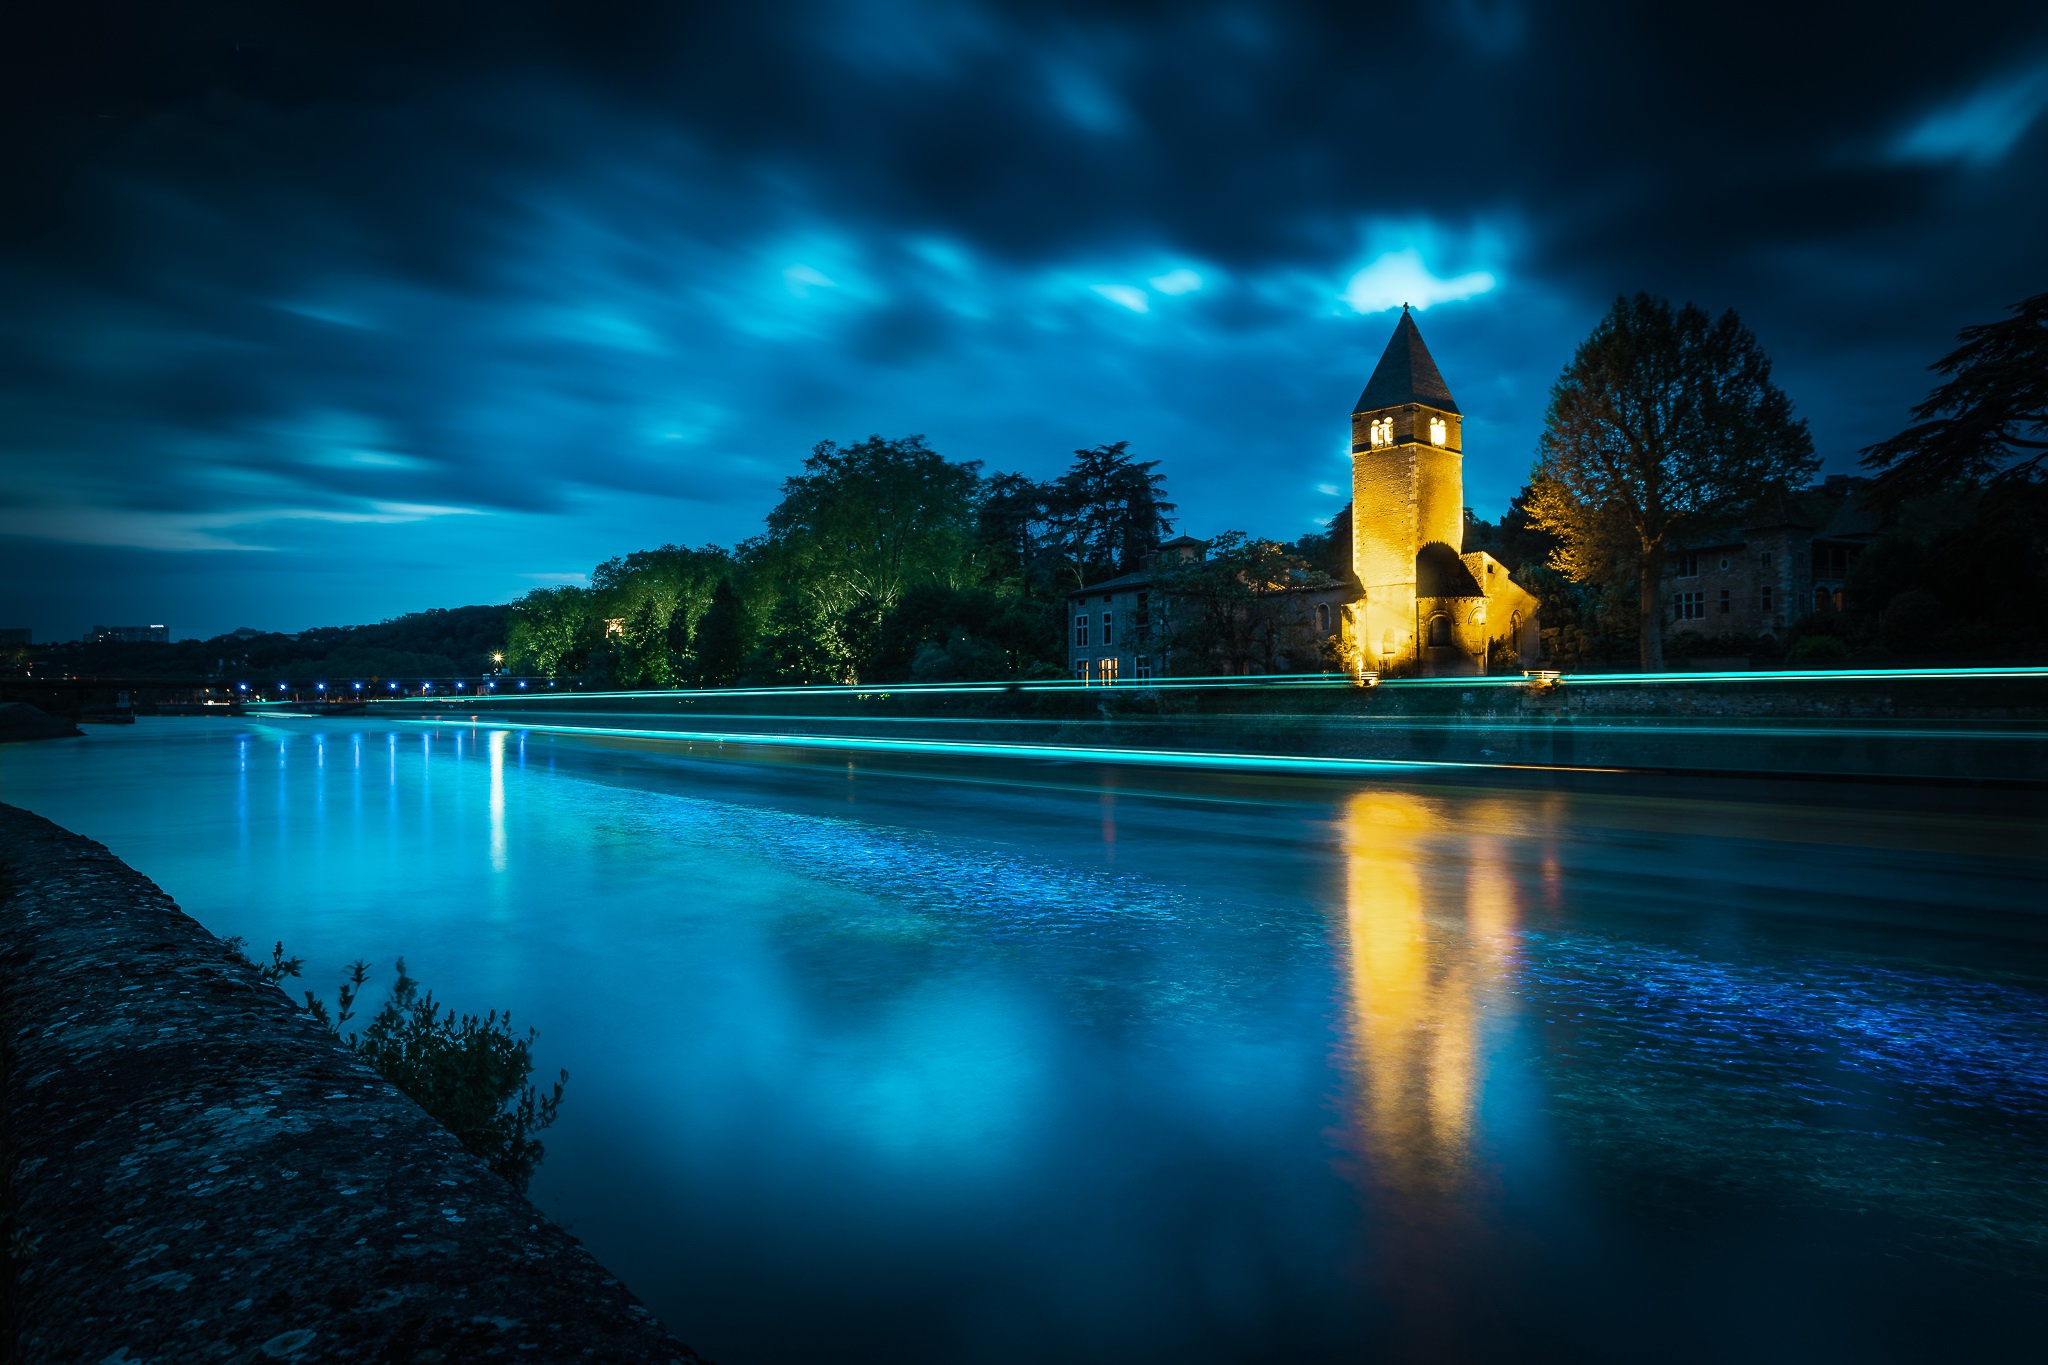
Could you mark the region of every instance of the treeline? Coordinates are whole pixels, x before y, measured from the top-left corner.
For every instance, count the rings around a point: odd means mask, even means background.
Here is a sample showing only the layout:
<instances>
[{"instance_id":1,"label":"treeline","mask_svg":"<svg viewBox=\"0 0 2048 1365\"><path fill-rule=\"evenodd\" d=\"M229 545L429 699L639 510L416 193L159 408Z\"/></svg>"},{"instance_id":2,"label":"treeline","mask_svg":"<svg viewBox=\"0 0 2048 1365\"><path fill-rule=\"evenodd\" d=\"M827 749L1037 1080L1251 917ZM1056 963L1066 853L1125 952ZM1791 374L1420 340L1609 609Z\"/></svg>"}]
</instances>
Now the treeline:
<instances>
[{"instance_id":1,"label":"treeline","mask_svg":"<svg viewBox=\"0 0 2048 1365\"><path fill-rule=\"evenodd\" d=\"M2048 662L2048 386L2048 293L2017 303L2007 319L1962 330L1959 347L1930 367L1947 378L1915 411L1911 427L1862 453L1871 477L1807 486L1820 464L1758 342L1731 310L1719 317L1640 294L1618 300L1568 364L1552 392L1532 480L1499 523L1469 527L1466 548L1490 550L1541 601L1545 654L1554 667L1662 666L1668 656L1735 655L1807 666ZM1813 612L1766 636L1666 635L1670 609L1661 585L1671 552L1787 512L1817 527L1826 526L1845 498L1857 499L1870 520L1864 547L1847 570L1841 610Z\"/></svg>"},{"instance_id":2,"label":"treeline","mask_svg":"<svg viewBox=\"0 0 2048 1365\"><path fill-rule=\"evenodd\" d=\"M1135 461L1123 442L1077 451L1067 471L1045 483L1014 474L983 475L978 462L948 460L917 436L891 440L876 436L849 446L821 442L785 485L760 534L730 548L665 546L608 560L592 571L589 587L539 588L512 604L507 663L514 672L574 680L590 687L653 688L759 683L1004 679L1059 676L1064 670L1062 594L1076 587L1140 569L1174 527L1157 461Z\"/></svg>"},{"instance_id":3,"label":"treeline","mask_svg":"<svg viewBox=\"0 0 2048 1365\"><path fill-rule=\"evenodd\" d=\"M18 662L52 663L75 672L124 677L259 677L298 682L347 676L350 682L367 679L480 677L501 667L511 607L500 605L425 610L370 625L317 627L293 634L246 631L166 643L135 642L69 643L25 647Z\"/></svg>"}]
</instances>

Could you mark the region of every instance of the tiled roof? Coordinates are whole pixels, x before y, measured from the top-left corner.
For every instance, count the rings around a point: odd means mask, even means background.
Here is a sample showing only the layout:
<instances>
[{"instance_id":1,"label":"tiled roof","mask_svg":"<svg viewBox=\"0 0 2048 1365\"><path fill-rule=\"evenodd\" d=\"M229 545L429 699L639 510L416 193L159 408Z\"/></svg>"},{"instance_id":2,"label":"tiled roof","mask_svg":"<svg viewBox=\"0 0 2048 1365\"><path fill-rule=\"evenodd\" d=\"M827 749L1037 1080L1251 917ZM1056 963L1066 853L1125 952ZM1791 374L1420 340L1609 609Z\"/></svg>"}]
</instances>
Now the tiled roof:
<instances>
[{"instance_id":1,"label":"tiled roof","mask_svg":"<svg viewBox=\"0 0 2048 1365\"><path fill-rule=\"evenodd\" d=\"M1069 591L1066 596L1070 598L1121 591L1150 585L1151 577L1148 573L1131 573Z\"/></svg>"},{"instance_id":2,"label":"tiled roof","mask_svg":"<svg viewBox=\"0 0 2048 1365\"><path fill-rule=\"evenodd\" d=\"M1353 410L1355 414L1414 403L1455 414L1460 412L1409 313L1405 308L1393 335Z\"/></svg>"}]
</instances>

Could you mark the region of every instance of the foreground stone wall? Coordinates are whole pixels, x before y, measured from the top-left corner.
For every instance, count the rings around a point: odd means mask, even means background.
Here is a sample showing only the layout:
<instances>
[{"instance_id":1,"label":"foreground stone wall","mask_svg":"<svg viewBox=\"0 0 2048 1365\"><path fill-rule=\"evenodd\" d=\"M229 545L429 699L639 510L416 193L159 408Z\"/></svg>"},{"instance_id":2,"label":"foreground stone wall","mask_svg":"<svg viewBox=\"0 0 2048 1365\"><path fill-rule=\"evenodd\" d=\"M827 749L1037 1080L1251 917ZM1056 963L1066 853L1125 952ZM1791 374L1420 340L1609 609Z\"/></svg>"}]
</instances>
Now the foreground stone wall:
<instances>
[{"instance_id":1,"label":"foreground stone wall","mask_svg":"<svg viewBox=\"0 0 2048 1365\"><path fill-rule=\"evenodd\" d=\"M580 1247L396 1089L372 1072L143 877L96 844L15 807L0 805L0 1047L4 1047L4 1166L17 1350L23 1362L403 1361L698 1362Z\"/></svg>"}]
</instances>

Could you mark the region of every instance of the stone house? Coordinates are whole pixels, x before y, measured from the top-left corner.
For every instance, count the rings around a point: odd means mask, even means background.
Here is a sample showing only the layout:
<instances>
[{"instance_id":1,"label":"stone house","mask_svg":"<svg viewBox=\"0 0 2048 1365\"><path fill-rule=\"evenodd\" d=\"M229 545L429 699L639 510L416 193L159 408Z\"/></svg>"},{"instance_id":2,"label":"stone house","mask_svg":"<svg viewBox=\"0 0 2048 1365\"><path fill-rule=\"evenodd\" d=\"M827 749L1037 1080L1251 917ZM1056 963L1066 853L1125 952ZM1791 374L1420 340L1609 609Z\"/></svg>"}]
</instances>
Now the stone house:
<instances>
[{"instance_id":1,"label":"stone house","mask_svg":"<svg viewBox=\"0 0 2048 1365\"><path fill-rule=\"evenodd\" d=\"M1843 611L1848 570L1878 532L1878 522L1862 497L1869 480L1836 474L1818 486L1795 493L1754 524L1692 539L1668 554L1660 585L1668 636L1776 638L1793 623L1809 615Z\"/></svg>"},{"instance_id":2,"label":"stone house","mask_svg":"<svg viewBox=\"0 0 2048 1365\"><path fill-rule=\"evenodd\" d=\"M1168 673L1168 648L1177 613L1189 609L1161 587L1162 575L1148 569L1086 586L1067 593L1069 668L1075 679L1100 683L1147 681ZM1285 587L1265 595L1280 602L1279 618L1291 639L1277 660L1278 672L1326 672L1342 638L1347 607L1358 596L1355 586L1339 583L1324 587ZM1151 563L1155 569L1164 561L1201 561L1206 555L1208 543L1183 535L1163 544Z\"/></svg>"}]
</instances>

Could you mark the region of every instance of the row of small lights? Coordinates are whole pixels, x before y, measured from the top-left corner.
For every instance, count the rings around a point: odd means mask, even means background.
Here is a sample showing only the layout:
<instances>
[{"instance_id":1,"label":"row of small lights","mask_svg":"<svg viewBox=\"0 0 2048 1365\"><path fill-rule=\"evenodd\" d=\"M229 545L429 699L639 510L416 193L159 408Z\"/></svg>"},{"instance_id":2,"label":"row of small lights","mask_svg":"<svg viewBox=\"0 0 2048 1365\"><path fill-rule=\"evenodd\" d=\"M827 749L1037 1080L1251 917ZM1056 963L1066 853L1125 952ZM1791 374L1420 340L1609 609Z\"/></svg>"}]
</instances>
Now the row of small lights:
<instances>
[{"instance_id":1,"label":"row of small lights","mask_svg":"<svg viewBox=\"0 0 2048 1365\"><path fill-rule=\"evenodd\" d=\"M400 684L394 681L386 684L389 691L400 691ZM281 681L276 688L281 692L290 690L290 684ZM328 686L324 681L315 684L317 691L325 692ZM495 682L486 682L480 685L486 690L495 690ZM432 690L432 682L425 682L420 685L423 692ZM248 683L238 683L238 691L246 692L250 689ZM352 686L354 690L361 690L365 685L361 682L355 682ZM527 681L519 680L518 687L524 690L529 685ZM458 680L453 686L457 690L461 690L466 685ZM550 687L555 685L551 680Z\"/></svg>"},{"instance_id":2,"label":"row of small lights","mask_svg":"<svg viewBox=\"0 0 2048 1365\"><path fill-rule=\"evenodd\" d=\"M505 656L501 653L493 653L492 658L493 662L502 664ZM398 682L387 682L387 689L396 692L401 690ZM281 681L277 686L279 693L291 690L289 684ZM420 687L423 694L432 690L433 684L429 682L423 682ZM495 684L488 681L482 684L484 690L495 691ZM316 690L324 693L327 689L326 682L317 682ZM249 690L248 683L238 683L238 691L245 692ZM461 680L452 684L456 690L462 690L465 685ZM365 685L361 682L356 682L352 685L354 690L361 691ZM522 689L528 688L528 684L524 679L517 684ZM550 688L555 684L550 681Z\"/></svg>"}]
</instances>

